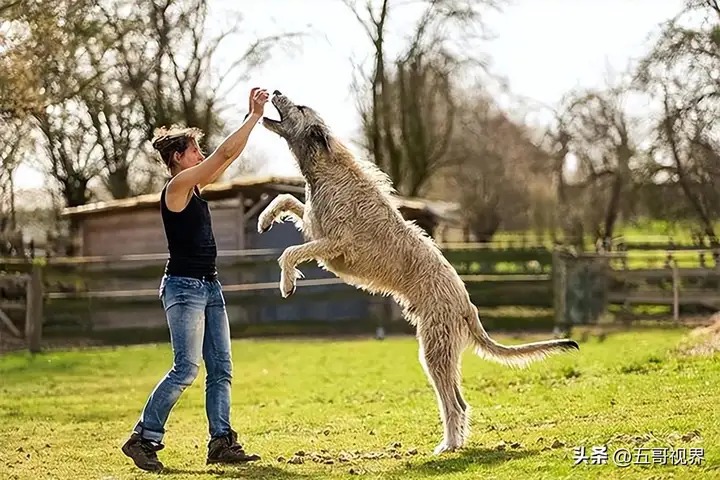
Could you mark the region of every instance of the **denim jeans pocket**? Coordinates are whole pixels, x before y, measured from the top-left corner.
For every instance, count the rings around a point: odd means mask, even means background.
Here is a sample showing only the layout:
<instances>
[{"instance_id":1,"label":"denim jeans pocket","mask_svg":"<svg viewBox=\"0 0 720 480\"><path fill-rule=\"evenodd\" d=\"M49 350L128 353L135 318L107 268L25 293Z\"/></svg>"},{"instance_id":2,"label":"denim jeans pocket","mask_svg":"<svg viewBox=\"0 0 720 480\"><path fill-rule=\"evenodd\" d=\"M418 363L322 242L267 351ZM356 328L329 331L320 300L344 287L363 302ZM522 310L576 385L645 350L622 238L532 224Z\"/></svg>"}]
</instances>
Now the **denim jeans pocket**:
<instances>
[{"instance_id":1,"label":"denim jeans pocket","mask_svg":"<svg viewBox=\"0 0 720 480\"><path fill-rule=\"evenodd\" d=\"M163 306L167 309L166 300L166 294L169 287L175 295L179 292L186 291L200 290L203 285L201 281L197 279L189 277L174 276L168 275L163 275L158 290L158 298L163 302Z\"/></svg>"},{"instance_id":2,"label":"denim jeans pocket","mask_svg":"<svg viewBox=\"0 0 720 480\"><path fill-rule=\"evenodd\" d=\"M210 296L209 301L212 305L217 306L225 307L226 305L222 285L219 280L216 279L212 284L210 291Z\"/></svg>"}]
</instances>

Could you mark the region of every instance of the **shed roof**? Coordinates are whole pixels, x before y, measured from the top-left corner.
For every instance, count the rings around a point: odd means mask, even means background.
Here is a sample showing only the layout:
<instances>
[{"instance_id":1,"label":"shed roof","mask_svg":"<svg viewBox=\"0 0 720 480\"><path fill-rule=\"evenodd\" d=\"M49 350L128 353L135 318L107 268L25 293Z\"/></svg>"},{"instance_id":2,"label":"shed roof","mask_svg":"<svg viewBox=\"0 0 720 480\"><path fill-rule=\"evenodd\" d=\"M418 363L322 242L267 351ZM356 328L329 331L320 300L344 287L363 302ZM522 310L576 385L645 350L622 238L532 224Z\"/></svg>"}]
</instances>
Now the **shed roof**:
<instances>
[{"instance_id":1,"label":"shed roof","mask_svg":"<svg viewBox=\"0 0 720 480\"><path fill-rule=\"evenodd\" d=\"M268 190L286 191L301 191L304 187L304 180L300 177L254 176L243 176L226 183L213 183L203 189L203 196L209 200L226 199L239 192L262 193ZM116 199L91 203L81 206L64 208L61 212L62 217L76 217L118 211L134 210L158 206L160 199L160 192L148 194L122 199Z\"/></svg>"}]
</instances>

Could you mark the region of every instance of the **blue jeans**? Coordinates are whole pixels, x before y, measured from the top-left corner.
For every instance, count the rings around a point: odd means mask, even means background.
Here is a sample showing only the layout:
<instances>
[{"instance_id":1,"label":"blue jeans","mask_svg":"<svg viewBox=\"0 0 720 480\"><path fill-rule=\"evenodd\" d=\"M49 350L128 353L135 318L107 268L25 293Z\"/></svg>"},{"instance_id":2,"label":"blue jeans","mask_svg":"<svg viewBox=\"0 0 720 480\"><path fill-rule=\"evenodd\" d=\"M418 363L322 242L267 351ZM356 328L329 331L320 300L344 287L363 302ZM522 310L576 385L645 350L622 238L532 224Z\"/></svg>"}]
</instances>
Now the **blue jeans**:
<instances>
[{"instance_id":1,"label":"blue jeans","mask_svg":"<svg viewBox=\"0 0 720 480\"><path fill-rule=\"evenodd\" d=\"M229 324L221 284L217 281L208 281L185 277L165 275L161 281L159 293L166 314L174 357L173 366L153 390L133 431L150 440L162 442L165 431L165 425L170 412L185 389L191 385L198 375L201 357L204 361L207 370L205 389L206 411L211 439L231 433L230 412L232 369L231 348Z\"/></svg>"}]
</instances>

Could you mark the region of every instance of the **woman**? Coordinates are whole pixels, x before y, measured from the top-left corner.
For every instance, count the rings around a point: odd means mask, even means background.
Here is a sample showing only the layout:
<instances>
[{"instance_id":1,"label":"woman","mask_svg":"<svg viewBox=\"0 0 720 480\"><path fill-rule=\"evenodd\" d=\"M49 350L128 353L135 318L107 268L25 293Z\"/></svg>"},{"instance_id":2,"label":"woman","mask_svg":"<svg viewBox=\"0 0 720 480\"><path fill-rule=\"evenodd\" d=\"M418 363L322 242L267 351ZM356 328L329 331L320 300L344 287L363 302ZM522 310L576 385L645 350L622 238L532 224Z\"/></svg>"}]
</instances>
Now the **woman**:
<instances>
[{"instance_id":1,"label":"woman","mask_svg":"<svg viewBox=\"0 0 720 480\"><path fill-rule=\"evenodd\" d=\"M197 378L201 357L206 367L206 410L210 434L207 463L237 463L258 460L258 455L246 453L237 440L237 434L230 426L230 411L232 368L230 331L221 286L217 279L216 262L216 247L208 204L200 195L200 189L216 180L244 150L251 132L263 115L269 92L255 87L250 91L249 112L241 126L227 137L208 158L204 158L197 143L203 132L193 128L160 129L151 143L172 175L161 194L161 213L169 250L169 257L160 286L160 297L166 313L174 356L173 366L151 393L129 439L121 449L141 470L158 471L164 467L155 453L165 447L162 443L169 414L183 392Z\"/></svg>"}]
</instances>

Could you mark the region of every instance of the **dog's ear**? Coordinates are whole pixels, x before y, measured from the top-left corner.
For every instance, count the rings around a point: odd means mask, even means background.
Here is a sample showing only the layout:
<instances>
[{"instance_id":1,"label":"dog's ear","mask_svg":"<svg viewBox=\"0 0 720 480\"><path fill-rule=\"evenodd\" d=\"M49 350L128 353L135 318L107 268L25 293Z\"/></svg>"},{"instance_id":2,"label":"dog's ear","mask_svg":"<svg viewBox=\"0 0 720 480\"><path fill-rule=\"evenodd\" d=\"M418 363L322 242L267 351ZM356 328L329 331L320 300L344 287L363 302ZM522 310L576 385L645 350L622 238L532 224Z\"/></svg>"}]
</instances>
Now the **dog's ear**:
<instances>
[{"instance_id":1,"label":"dog's ear","mask_svg":"<svg viewBox=\"0 0 720 480\"><path fill-rule=\"evenodd\" d=\"M321 146L326 150L330 151L330 141L329 136L326 130L320 126L314 124L309 130L308 134L311 139Z\"/></svg>"}]
</instances>

